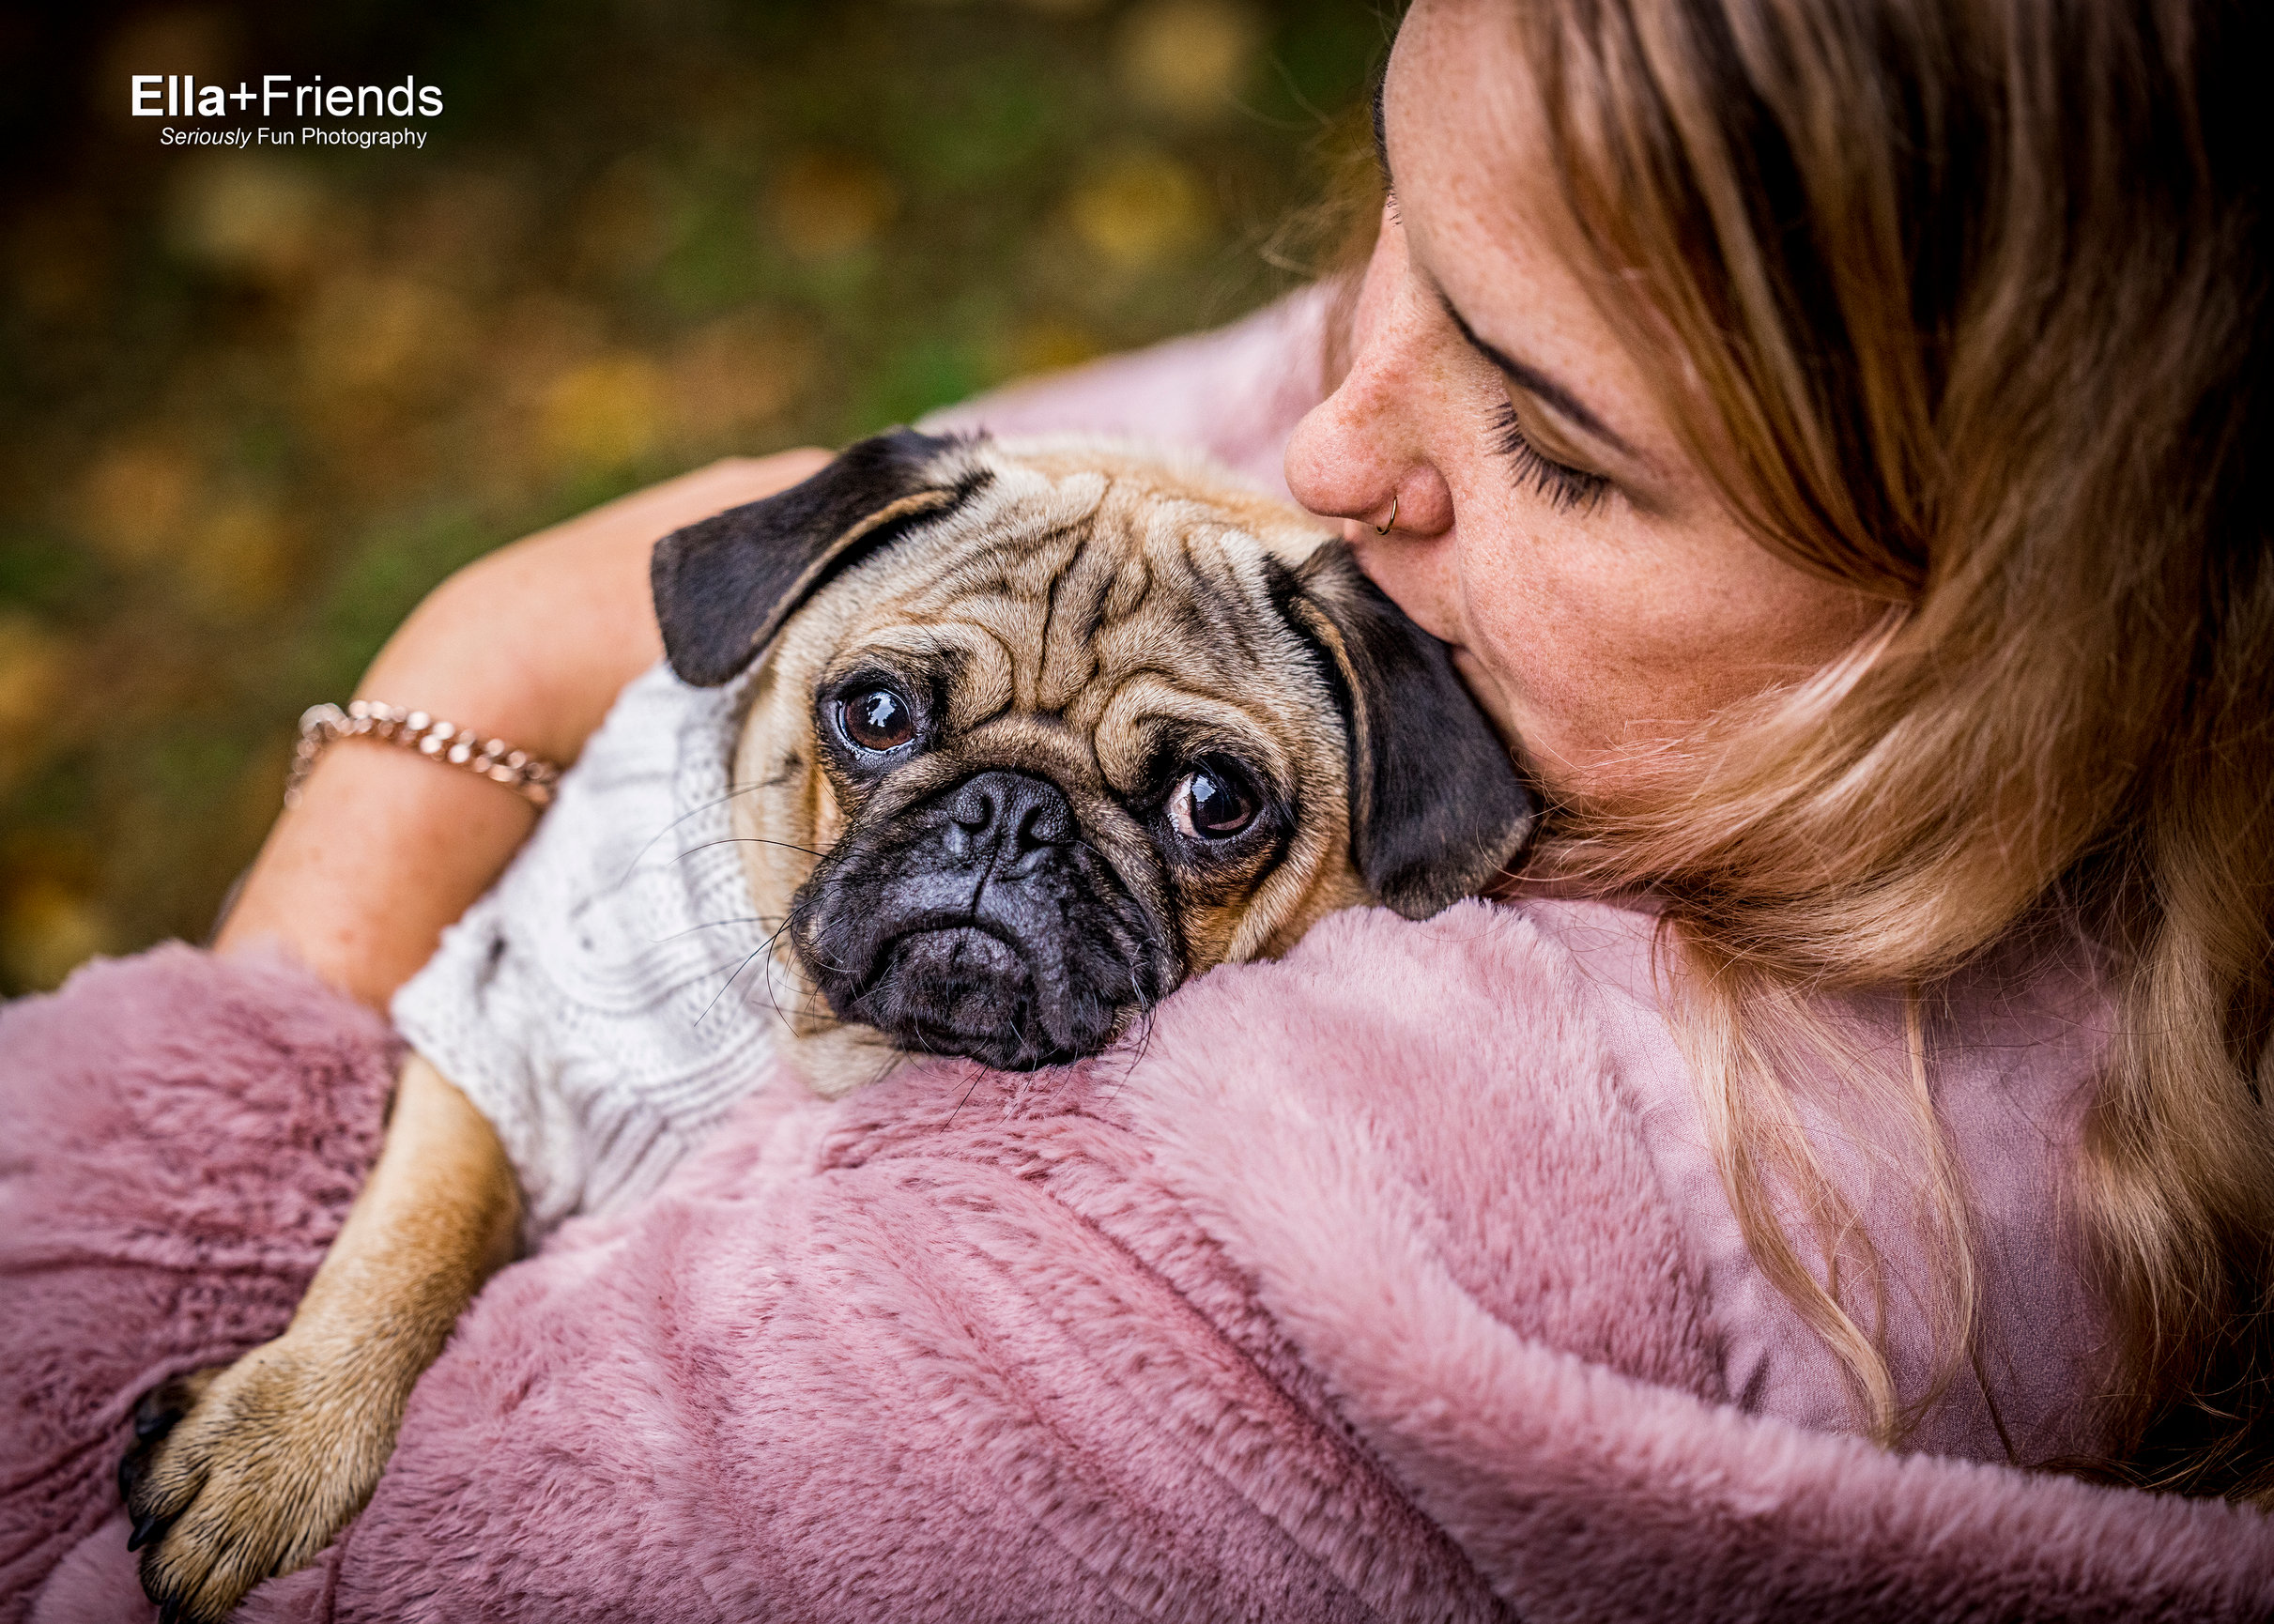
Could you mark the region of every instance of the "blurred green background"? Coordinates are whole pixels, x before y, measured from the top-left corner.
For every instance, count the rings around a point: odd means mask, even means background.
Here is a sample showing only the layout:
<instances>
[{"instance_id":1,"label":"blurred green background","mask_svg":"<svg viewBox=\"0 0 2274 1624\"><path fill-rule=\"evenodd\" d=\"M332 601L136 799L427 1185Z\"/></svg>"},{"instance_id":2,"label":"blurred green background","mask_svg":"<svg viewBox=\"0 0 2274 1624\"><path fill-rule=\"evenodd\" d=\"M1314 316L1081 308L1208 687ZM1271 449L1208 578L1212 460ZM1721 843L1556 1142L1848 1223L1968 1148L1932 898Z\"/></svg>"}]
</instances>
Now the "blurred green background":
<instances>
[{"instance_id":1,"label":"blurred green background","mask_svg":"<svg viewBox=\"0 0 2274 1624\"><path fill-rule=\"evenodd\" d=\"M85 957L204 932L274 814L299 711L346 694L391 628L444 575L482 551L619 493L726 453L845 440L1009 378L1230 319L1291 283L1272 232L1323 189L1331 125L1345 126L1392 26L1386 0L1191 0L735 5L719 0L554 0L419 7L348 0L322 7L16 8L0 25L0 139L7 140L0 437L0 993L51 987ZM448 108L427 129L424 150L220 155L161 148L156 120L127 115L134 72L440 84Z\"/></svg>"}]
</instances>

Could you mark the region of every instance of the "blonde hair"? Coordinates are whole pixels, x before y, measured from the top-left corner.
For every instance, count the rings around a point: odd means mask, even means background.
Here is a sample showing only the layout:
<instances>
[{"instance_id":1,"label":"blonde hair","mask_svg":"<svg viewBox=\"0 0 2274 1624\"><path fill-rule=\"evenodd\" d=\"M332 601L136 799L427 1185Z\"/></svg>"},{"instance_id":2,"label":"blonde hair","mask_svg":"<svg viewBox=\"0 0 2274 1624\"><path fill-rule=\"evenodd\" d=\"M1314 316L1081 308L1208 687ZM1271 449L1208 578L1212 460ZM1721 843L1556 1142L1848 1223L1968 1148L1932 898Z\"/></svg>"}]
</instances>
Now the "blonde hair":
<instances>
[{"instance_id":1,"label":"blonde hair","mask_svg":"<svg viewBox=\"0 0 2274 1624\"><path fill-rule=\"evenodd\" d=\"M1542 101L1580 265L1637 352L1684 356L1666 400L1692 452L1760 540L1804 567L1886 599L1884 624L1833 670L1714 723L1661 762L1654 790L1616 806L1565 807L1541 860L1554 873L1655 892L1683 968L1684 1028L1736 1209L1757 1258L1851 1371L1870 1428L1895 1441L1974 1355L1976 1287L1969 1200L1938 1123L1918 1000L1996 945L2066 921L2097 943L2119 1020L2087 1117L2075 1189L2086 1248L2119 1335L2104 1415L2114 1471L2198 1493L2265 1494L2274 1483L2274 1141L2266 1109L2274 1076L2274 575L2267 550L2265 253L2241 6L2038 0L1558 0L1519 8L1515 28ZM1943 1353L1922 1390L1900 1393L1883 1348L1882 1261L1804 1132L1792 1084L1800 1055L1827 1049L1909 1128ZM1822 989L1910 988L1909 1062L1894 1069L1848 1055L1809 1011Z\"/></svg>"}]
</instances>

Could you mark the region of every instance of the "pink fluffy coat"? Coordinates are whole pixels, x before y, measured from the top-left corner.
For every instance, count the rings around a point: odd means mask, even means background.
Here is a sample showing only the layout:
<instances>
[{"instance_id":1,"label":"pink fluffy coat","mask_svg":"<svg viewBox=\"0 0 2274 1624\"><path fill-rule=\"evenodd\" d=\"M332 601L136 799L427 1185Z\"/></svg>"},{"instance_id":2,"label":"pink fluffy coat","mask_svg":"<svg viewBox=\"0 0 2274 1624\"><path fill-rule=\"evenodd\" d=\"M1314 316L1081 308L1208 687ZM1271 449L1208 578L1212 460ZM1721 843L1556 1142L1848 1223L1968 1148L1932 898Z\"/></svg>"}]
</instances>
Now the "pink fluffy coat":
<instances>
[{"instance_id":1,"label":"pink fluffy coat","mask_svg":"<svg viewBox=\"0 0 2274 1624\"><path fill-rule=\"evenodd\" d=\"M829 1106L777 1076L646 1207L578 1225L492 1282L414 1397L398 1452L366 1512L315 1566L254 1592L246 1618L1010 1619L1015 1618L2264 1618L2274 1616L2274 1525L2257 1513L1872 1447L1732 1404L1727 1311L1568 944L1522 911L1468 905L1424 927L1369 912L1329 920L1286 962L1214 973L1170 1001L1143 1050L1023 1080L940 1066ZM0 1621L146 1618L110 1483L133 1396L169 1372L226 1356L280 1327L374 1148L391 1045L372 1018L289 972L174 949L83 972L63 992L0 1016L0 1073L10 1136L1 1174Z\"/></svg>"}]
</instances>

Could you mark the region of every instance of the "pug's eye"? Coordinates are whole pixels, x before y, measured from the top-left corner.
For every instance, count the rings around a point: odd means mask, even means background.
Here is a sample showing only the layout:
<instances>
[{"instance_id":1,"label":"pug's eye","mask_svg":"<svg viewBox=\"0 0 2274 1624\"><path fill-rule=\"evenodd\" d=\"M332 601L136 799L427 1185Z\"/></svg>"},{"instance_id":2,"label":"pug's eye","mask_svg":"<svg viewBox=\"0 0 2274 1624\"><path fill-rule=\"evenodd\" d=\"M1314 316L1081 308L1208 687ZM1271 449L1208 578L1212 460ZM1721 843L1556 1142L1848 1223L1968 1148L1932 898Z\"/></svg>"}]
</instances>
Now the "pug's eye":
<instances>
[{"instance_id":1,"label":"pug's eye","mask_svg":"<svg viewBox=\"0 0 2274 1624\"><path fill-rule=\"evenodd\" d=\"M1222 762L1204 762L1179 783L1171 797L1172 816L1178 830L1189 837L1205 841L1223 841L1237 835L1253 824L1257 812L1257 797L1238 773Z\"/></svg>"},{"instance_id":2,"label":"pug's eye","mask_svg":"<svg viewBox=\"0 0 2274 1624\"><path fill-rule=\"evenodd\" d=\"M879 687L852 695L839 703L839 725L846 737L857 747L871 752L886 752L910 743L915 736L915 717L913 708L902 695L888 687Z\"/></svg>"}]
</instances>

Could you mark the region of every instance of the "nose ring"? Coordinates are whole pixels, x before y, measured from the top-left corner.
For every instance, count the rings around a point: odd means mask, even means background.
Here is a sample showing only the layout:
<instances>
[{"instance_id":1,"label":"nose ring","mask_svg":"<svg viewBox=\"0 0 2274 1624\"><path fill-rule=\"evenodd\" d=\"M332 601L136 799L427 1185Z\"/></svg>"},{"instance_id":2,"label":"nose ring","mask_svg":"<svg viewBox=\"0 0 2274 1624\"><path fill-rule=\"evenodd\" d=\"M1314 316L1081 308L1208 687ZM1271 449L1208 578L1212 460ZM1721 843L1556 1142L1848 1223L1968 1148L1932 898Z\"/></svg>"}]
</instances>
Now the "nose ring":
<instances>
[{"instance_id":1,"label":"nose ring","mask_svg":"<svg viewBox=\"0 0 2274 1624\"><path fill-rule=\"evenodd\" d=\"M1398 494L1393 492L1392 506L1388 519L1381 525L1375 527L1378 535L1387 535L1395 524L1397 515L1399 498Z\"/></svg>"}]
</instances>

